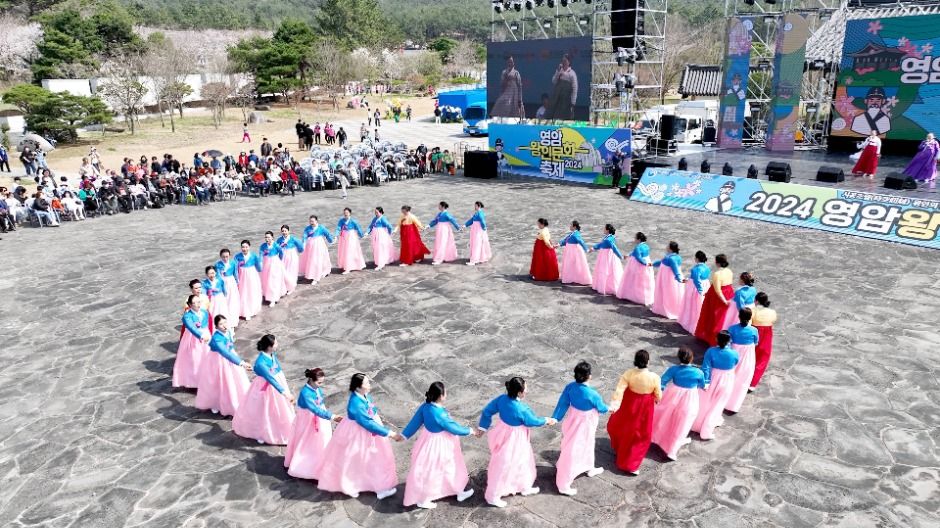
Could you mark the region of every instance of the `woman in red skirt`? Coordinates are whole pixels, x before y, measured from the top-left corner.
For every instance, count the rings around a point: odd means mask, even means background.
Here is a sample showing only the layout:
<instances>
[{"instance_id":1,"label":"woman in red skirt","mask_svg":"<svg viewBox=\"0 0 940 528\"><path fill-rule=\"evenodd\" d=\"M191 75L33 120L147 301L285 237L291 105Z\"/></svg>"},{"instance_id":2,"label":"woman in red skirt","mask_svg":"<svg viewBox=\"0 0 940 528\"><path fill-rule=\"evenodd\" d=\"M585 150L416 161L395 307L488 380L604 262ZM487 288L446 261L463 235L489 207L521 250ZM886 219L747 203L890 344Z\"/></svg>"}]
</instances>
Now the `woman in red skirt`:
<instances>
[{"instance_id":1,"label":"woman in red skirt","mask_svg":"<svg viewBox=\"0 0 940 528\"><path fill-rule=\"evenodd\" d=\"M420 236L420 232L424 227L418 218L411 213L411 207L406 205L401 208L401 216L395 229L396 232L400 230L400 266L407 266L421 261L432 252L425 246Z\"/></svg>"},{"instance_id":2,"label":"woman in red skirt","mask_svg":"<svg viewBox=\"0 0 940 528\"><path fill-rule=\"evenodd\" d=\"M649 355L646 350L636 352L634 362L635 368L629 370L622 375L611 399L610 409L615 411L608 421L607 428L612 448L616 454L616 465L621 469L631 474L636 474L651 444L654 413L654 405L662 399L661 380L658 375L647 370Z\"/></svg>"},{"instance_id":3,"label":"woman in red skirt","mask_svg":"<svg viewBox=\"0 0 940 528\"><path fill-rule=\"evenodd\" d=\"M777 320L777 314L775 310L771 309L768 295L764 292L759 292L756 297L751 323L758 332L759 341L755 348L756 361L754 374L750 386L751 391L757 387L767 367L772 354L773 340L773 326Z\"/></svg>"},{"instance_id":4,"label":"woman in red skirt","mask_svg":"<svg viewBox=\"0 0 940 528\"><path fill-rule=\"evenodd\" d=\"M559 280L559 269L557 257L555 250L556 246L551 241L550 234L548 228L548 221L542 217L537 220L539 230L534 244L531 263L529 272L532 279L536 281L555 281Z\"/></svg>"},{"instance_id":5,"label":"woman in red skirt","mask_svg":"<svg viewBox=\"0 0 940 528\"><path fill-rule=\"evenodd\" d=\"M695 336L713 346L717 345L716 336L723 328L728 309L734 294L733 281L733 272L728 268L729 264L726 255L720 254L715 257L717 268L711 276L711 285L705 295L702 306L700 316L695 332Z\"/></svg>"},{"instance_id":6,"label":"woman in red skirt","mask_svg":"<svg viewBox=\"0 0 940 528\"><path fill-rule=\"evenodd\" d=\"M870 179L873 179L878 167L878 161L881 155L881 141L877 130L872 130L870 134L861 145L861 154L852 171L855 176L866 176Z\"/></svg>"}]
</instances>

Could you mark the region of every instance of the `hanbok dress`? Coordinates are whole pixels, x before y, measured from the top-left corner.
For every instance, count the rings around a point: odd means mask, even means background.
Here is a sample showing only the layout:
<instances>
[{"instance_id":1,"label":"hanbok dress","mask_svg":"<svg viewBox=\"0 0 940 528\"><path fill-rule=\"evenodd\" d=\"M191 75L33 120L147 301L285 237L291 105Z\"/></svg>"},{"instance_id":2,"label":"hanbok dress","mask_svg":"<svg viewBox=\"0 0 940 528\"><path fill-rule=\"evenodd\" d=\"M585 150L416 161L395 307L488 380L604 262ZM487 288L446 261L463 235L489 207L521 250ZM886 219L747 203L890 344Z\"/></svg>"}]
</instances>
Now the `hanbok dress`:
<instances>
[{"instance_id":1,"label":"hanbok dress","mask_svg":"<svg viewBox=\"0 0 940 528\"><path fill-rule=\"evenodd\" d=\"M574 230L569 232L566 236L561 239L559 244L562 248L562 260L560 273L560 277L563 284L569 284L592 285L593 281L591 270L586 255L588 248L580 234L580 231Z\"/></svg>"},{"instance_id":2,"label":"hanbok dress","mask_svg":"<svg viewBox=\"0 0 940 528\"><path fill-rule=\"evenodd\" d=\"M317 227L307 226L304 231L304 251L302 255L303 261L301 269L303 274L306 279L314 281L318 281L331 273L332 265L328 245L333 243L334 238L327 228L319 224Z\"/></svg>"},{"instance_id":3,"label":"hanbok dress","mask_svg":"<svg viewBox=\"0 0 940 528\"><path fill-rule=\"evenodd\" d=\"M702 364L702 372L704 376L706 388L701 391L699 401L699 411L692 427L692 431L698 432L703 440L709 440L714 438L714 429L724 423L723 412L726 404L735 385L735 374L734 369L739 361L739 355L731 346L724 348L712 347L707 350Z\"/></svg>"},{"instance_id":4,"label":"hanbok dress","mask_svg":"<svg viewBox=\"0 0 940 528\"><path fill-rule=\"evenodd\" d=\"M478 426L485 431L491 456L487 469L487 483L484 497L490 503L496 503L501 497L526 491L533 487L536 479L536 471L535 458L530 441L530 428L546 425L546 419L535 414L527 404L503 394L489 402L483 410ZM494 423L494 417L499 418Z\"/></svg>"},{"instance_id":5,"label":"hanbok dress","mask_svg":"<svg viewBox=\"0 0 940 528\"><path fill-rule=\"evenodd\" d=\"M255 253L249 252L247 257L242 253L236 254L234 258L238 266L238 283L240 316L249 319L261 311L262 303L262 291L260 275L262 264L260 257Z\"/></svg>"},{"instance_id":6,"label":"hanbok dress","mask_svg":"<svg viewBox=\"0 0 940 528\"><path fill-rule=\"evenodd\" d=\"M861 150L861 154L858 160L852 170L853 174L868 174L873 175L877 172L882 142L879 137L874 137L868 136L862 143Z\"/></svg>"},{"instance_id":7,"label":"hanbok dress","mask_svg":"<svg viewBox=\"0 0 940 528\"><path fill-rule=\"evenodd\" d=\"M562 435L559 458L556 464L556 487L562 491L569 490L575 478L583 473L595 470L595 438L600 414L608 412L608 407L595 389L585 383L571 382L563 390L553 414L553 418L561 423Z\"/></svg>"},{"instance_id":8,"label":"hanbok dress","mask_svg":"<svg viewBox=\"0 0 940 528\"><path fill-rule=\"evenodd\" d=\"M755 350L759 342L758 330L749 324L745 326L736 324L727 330L731 335L731 346L739 355L739 361L735 368L735 383L725 407L726 411L739 412L750 387L755 372L756 358Z\"/></svg>"},{"instance_id":9,"label":"hanbok dress","mask_svg":"<svg viewBox=\"0 0 940 528\"><path fill-rule=\"evenodd\" d=\"M420 231L423 227L420 221L415 215L410 213L402 215L398 222L398 229L400 233L400 263L406 265L410 265L421 261L427 256L431 254L430 250L426 247L421 238Z\"/></svg>"},{"instance_id":10,"label":"hanbok dress","mask_svg":"<svg viewBox=\"0 0 940 528\"><path fill-rule=\"evenodd\" d=\"M677 254L668 252L662 259L653 263L653 267L660 269L655 279L654 300L651 309L654 313L670 319L677 320L682 310L682 291L683 279L681 271L682 258Z\"/></svg>"},{"instance_id":11,"label":"hanbok dress","mask_svg":"<svg viewBox=\"0 0 940 528\"><path fill-rule=\"evenodd\" d=\"M625 372L620 378L616 389L611 399L611 406L616 402L620 402L617 409L608 420L607 429L612 448L616 455L616 466L629 473L636 473L646 455L651 443L653 422L655 414L655 406L662 396L660 377L646 368L634 368Z\"/></svg>"},{"instance_id":12,"label":"hanbok dress","mask_svg":"<svg viewBox=\"0 0 940 528\"><path fill-rule=\"evenodd\" d=\"M918 181L931 181L936 178L937 170L937 160L940 153L940 143L935 139L930 140L925 140L920 143L917 153L902 173L911 177Z\"/></svg>"},{"instance_id":13,"label":"hanbok dress","mask_svg":"<svg viewBox=\"0 0 940 528\"><path fill-rule=\"evenodd\" d=\"M384 215L373 218L368 229L368 234L370 235L373 255L373 262L378 270L393 262L397 259L396 251L391 236L393 228Z\"/></svg>"},{"instance_id":14,"label":"hanbok dress","mask_svg":"<svg viewBox=\"0 0 940 528\"><path fill-rule=\"evenodd\" d=\"M215 267L218 277L221 277L225 285L226 299L228 303L226 314L229 321L229 327L234 330L237 326L241 314L240 303L240 295L238 283L238 262L231 258L227 261L220 260L216 262Z\"/></svg>"},{"instance_id":15,"label":"hanbok dress","mask_svg":"<svg viewBox=\"0 0 940 528\"><path fill-rule=\"evenodd\" d=\"M322 388L305 384L298 395L296 414L291 435L286 447L284 464L289 475L298 478L316 480L319 476L318 471L323 462L326 448L332 437L333 431L331 425L333 414L324 406L324 397Z\"/></svg>"},{"instance_id":16,"label":"hanbok dress","mask_svg":"<svg viewBox=\"0 0 940 528\"><path fill-rule=\"evenodd\" d=\"M755 368L753 377L750 386L752 388L756 388L760 382L765 372L771 358L773 349L774 327L777 321L777 314L775 310L758 305L753 310L751 324L757 330L759 339L755 349Z\"/></svg>"},{"instance_id":17,"label":"hanbok dress","mask_svg":"<svg viewBox=\"0 0 940 528\"><path fill-rule=\"evenodd\" d=\"M239 436L256 440L260 443L275 445L286 445L291 435L295 412L289 400L291 396L285 375L275 354L260 352L253 366L253 370L257 377L253 380L245 397L236 411L232 424L233 432Z\"/></svg>"},{"instance_id":18,"label":"hanbok dress","mask_svg":"<svg viewBox=\"0 0 940 528\"><path fill-rule=\"evenodd\" d=\"M540 281L557 281L560 277L557 255L551 241L551 237L548 228L541 228L538 233L534 243L529 273L533 280Z\"/></svg>"},{"instance_id":19,"label":"hanbok dress","mask_svg":"<svg viewBox=\"0 0 940 528\"><path fill-rule=\"evenodd\" d=\"M358 223L352 218L341 218L338 222L334 236L338 238L337 259L338 266L346 272L364 270L366 266L360 243L360 241L363 236L362 230Z\"/></svg>"},{"instance_id":20,"label":"hanbok dress","mask_svg":"<svg viewBox=\"0 0 940 528\"><path fill-rule=\"evenodd\" d=\"M602 295L615 294L621 286L624 278L623 261L623 256L616 244L616 239L614 235L608 235L599 243L594 245L594 249L598 254L594 270L592 285L593 289Z\"/></svg>"},{"instance_id":21,"label":"hanbok dress","mask_svg":"<svg viewBox=\"0 0 940 528\"><path fill-rule=\"evenodd\" d=\"M685 283L681 312L678 321L681 326L691 334L694 334L697 326L706 292L710 285L708 279L711 272L707 265L703 263L697 263L690 271L688 279Z\"/></svg>"},{"instance_id":22,"label":"hanbok dress","mask_svg":"<svg viewBox=\"0 0 940 528\"><path fill-rule=\"evenodd\" d=\"M457 259L457 254L455 238L455 233L460 227L455 218L447 211L442 211L430 222L429 227L435 228L435 238L434 247L432 253L432 262L438 264L445 262L451 262Z\"/></svg>"},{"instance_id":23,"label":"hanbok dress","mask_svg":"<svg viewBox=\"0 0 940 528\"><path fill-rule=\"evenodd\" d=\"M282 249L275 243L270 245L265 242L259 248L259 253L262 259L261 281L263 298L273 305L285 294L285 270Z\"/></svg>"},{"instance_id":24,"label":"hanbok dress","mask_svg":"<svg viewBox=\"0 0 940 528\"><path fill-rule=\"evenodd\" d=\"M724 324L727 312L733 305L734 290L732 284L733 273L728 267L716 269L711 276L711 284L704 298L695 332L696 337L712 346L717 345L717 333L724 329ZM719 290L729 304L725 304L718 295Z\"/></svg>"},{"instance_id":25,"label":"hanbok dress","mask_svg":"<svg viewBox=\"0 0 940 528\"><path fill-rule=\"evenodd\" d=\"M673 365L665 372L662 378L663 397L657 409L653 422L652 442L660 446L670 460L676 460L681 447L692 442L689 435L699 411L699 401L700 391L705 385L704 374L696 365Z\"/></svg>"},{"instance_id":26,"label":"hanbok dress","mask_svg":"<svg viewBox=\"0 0 940 528\"><path fill-rule=\"evenodd\" d=\"M649 246L644 242L639 242L628 257L623 278L616 294L618 298L630 301L642 305L649 306L653 304L655 290L654 273L649 255Z\"/></svg>"},{"instance_id":27,"label":"hanbok dress","mask_svg":"<svg viewBox=\"0 0 940 528\"><path fill-rule=\"evenodd\" d=\"M198 385L200 366L209 353L208 344L201 339L210 336L208 325L208 312L200 308L195 311L187 310L182 317L182 324L185 332L179 342L172 375L172 386L177 387L197 389Z\"/></svg>"},{"instance_id":28,"label":"hanbok dress","mask_svg":"<svg viewBox=\"0 0 940 528\"><path fill-rule=\"evenodd\" d=\"M282 235L275 240L275 244L279 247L282 253L284 285L283 289L286 296L296 289L300 272L301 256L304 250L304 246L298 238L292 235L284 236Z\"/></svg>"},{"instance_id":29,"label":"hanbok dress","mask_svg":"<svg viewBox=\"0 0 940 528\"><path fill-rule=\"evenodd\" d=\"M225 416L234 416L241 402L249 390L250 383L246 372L242 366L242 360L234 350L234 340L230 331L222 332L217 329L213 334L208 346L210 351L203 360L199 373L198 387L195 402L195 407L202 410L211 410Z\"/></svg>"},{"instance_id":30,"label":"hanbok dress","mask_svg":"<svg viewBox=\"0 0 940 528\"><path fill-rule=\"evenodd\" d=\"M407 476L403 503L406 507L460 494L467 488L469 477L460 444L460 437L471 435L471 429L455 422L444 407L436 403L423 403L402 432L403 436L410 439L421 429L420 433L411 453L411 462Z\"/></svg>"},{"instance_id":31,"label":"hanbok dress","mask_svg":"<svg viewBox=\"0 0 940 528\"><path fill-rule=\"evenodd\" d=\"M465 227L470 227L469 258L468 262L471 264L479 264L487 262L492 258L492 251L490 245L485 217L483 210L479 210L465 223Z\"/></svg>"}]
</instances>

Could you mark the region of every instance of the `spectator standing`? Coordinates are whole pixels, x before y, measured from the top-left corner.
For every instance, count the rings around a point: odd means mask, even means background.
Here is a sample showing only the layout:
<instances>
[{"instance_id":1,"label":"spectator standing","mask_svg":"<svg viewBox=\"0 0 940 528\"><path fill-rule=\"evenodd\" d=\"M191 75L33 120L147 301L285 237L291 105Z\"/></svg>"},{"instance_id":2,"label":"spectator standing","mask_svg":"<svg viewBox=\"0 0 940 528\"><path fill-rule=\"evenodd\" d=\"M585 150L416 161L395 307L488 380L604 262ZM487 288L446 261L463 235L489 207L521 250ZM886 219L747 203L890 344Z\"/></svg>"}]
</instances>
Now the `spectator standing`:
<instances>
[{"instance_id":1,"label":"spectator standing","mask_svg":"<svg viewBox=\"0 0 940 528\"><path fill-rule=\"evenodd\" d=\"M6 170L8 173L12 172L9 163L9 153L4 145L0 144L0 171Z\"/></svg>"},{"instance_id":2,"label":"spectator standing","mask_svg":"<svg viewBox=\"0 0 940 528\"><path fill-rule=\"evenodd\" d=\"M441 124L441 117L442 113L440 107L436 106L434 110L435 121L433 121L437 124Z\"/></svg>"},{"instance_id":3,"label":"spectator standing","mask_svg":"<svg viewBox=\"0 0 940 528\"><path fill-rule=\"evenodd\" d=\"M360 128L360 141L363 142L369 137L369 133L365 123L362 123L361 127Z\"/></svg>"},{"instance_id":4,"label":"spectator standing","mask_svg":"<svg viewBox=\"0 0 940 528\"><path fill-rule=\"evenodd\" d=\"M378 108L377 108L374 113L373 118L374 116L375 127L379 127L381 126L380 121L381 114Z\"/></svg>"},{"instance_id":5,"label":"spectator standing","mask_svg":"<svg viewBox=\"0 0 940 528\"><path fill-rule=\"evenodd\" d=\"M243 122L243 136L241 141L242 143L246 142L251 143L251 138L249 133L248 124L246 121L244 124Z\"/></svg>"},{"instance_id":6,"label":"spectator standing","mask_svg":"<svg viewBox=\"0 0 940 528\"><path fill-rule=\"evenodd\" d=\"M313 136L315 144L320 145L321 143L321 127L319 122L317 122L314 127L313 130Z\"/></svg>"},{"instance_id":7,"label":"spectator standing","mask_svg":"<svg viewBox=\"0 0 940 528\"><path fill-rule=\"evenodd\" d=\"M298 140L298 150L304 150L303 131L305 126L301 119L298 119L295 125L295 130Z\"/></svg>"},{"instance_id":8,"label":"spectator standing","mask_svg":"<svg viewBox=\"0 0 940 528\"><path fill-rule=\"evenodd\" d=\"M412 108L410 104L406 107L406 120L410 122L412 119Z\"/></svg>"},{"instance_id":9,"label":"spectator standing","mask_svg":"<svg viewBox=\"0 0 940 528\"><path fill-rule=\"evenodd\" d=\"M29 147L24 147L24 148L19 157L20 160L23 165L27 175L30 176L37 174L35 163L35 155Z\"/></svg>"},{"instance_id":10,"label":"spectator standing","mask_svg":"<svg viewBox=\"0 0 940 528\"><path fill-rule=\"evenodd\" d=\"M347 139L347 134L343 127L340 127L337 133L337 138L340 149L341 148L345 146Z\"/></svg>"},{"instance_id":11,"label":"spectator standing","mask_svg":"<svg viewBox=\"0 0 940 528\"><path fill-rule=\"evenodd\" d=\"M266 158L272 154L273 148L271 144L268 139L269 138L264 137L260 149L261 157Z\"/></svg>"}]
</instances>

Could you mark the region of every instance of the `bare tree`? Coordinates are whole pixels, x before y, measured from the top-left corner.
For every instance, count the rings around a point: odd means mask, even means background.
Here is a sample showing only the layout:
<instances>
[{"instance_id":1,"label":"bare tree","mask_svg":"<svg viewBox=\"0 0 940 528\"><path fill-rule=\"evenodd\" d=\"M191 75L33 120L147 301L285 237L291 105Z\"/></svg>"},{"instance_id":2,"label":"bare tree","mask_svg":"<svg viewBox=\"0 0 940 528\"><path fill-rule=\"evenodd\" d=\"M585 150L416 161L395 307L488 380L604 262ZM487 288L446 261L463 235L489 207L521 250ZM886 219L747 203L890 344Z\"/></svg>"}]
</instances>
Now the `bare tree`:
<instances>
[{"instance_id":1,"label":"bare tree","mask_svg":"<svg viewBox=\"0 0 940 528\"><path fill-rule=\"evenodd\" d=\"M150 90L141 81L139 76L142 72L142 63L140 55L122 55L116 57L102 68L107 80L98 86L98 93L108 104L122 115L130 128L132 135L136 130L136 125L145 97Z\"/></svg>"},{"instance_id":2,"label":"bare tree","mask_svg":"<svg viewBox=\"0 0 940 528\"><path fill-rule=\"evenodd\" d=\"M193 66L190 54L182 51L170 42L164 42L163 44L151 48L144 60L144 69L149 75L154 88L154 95L157 102L162 125L165 126L163 113L165 109L169 110L170 123L172 132L175 132L174 108L180 107L180 117L182 117L182 103L186 96L192 93L192 88L185 81L186 75Z\"/></svg>"},{"instance_id":3,"label":"bare tree","mask_svg":"<svg viewBox=\"0 0 940 528\"><path fill-rule=\"evenodd\" d=\"M0 81L9 81L28 80L30 76L30 62L38 56L37 44L42 37L43 33L39 23L30 23L8 14L0 15Z\"/></svg>"},{"instance_id":4,"label":"bare tree","mask_svg":"<svg viewBox=\"0 0 940 528\"><path fill-rule=\"evenodd\" d=\"M461 40L452 51L448 62L444 67L445 73L452 77L461 76L475 77L481 70L485 70L485 66L480 63L477 54L477 44L468 40Z\"/></svg>"},{"instance_id":5,"label":"bare tree","mask_svg":"<svg viewBox=\"0 0 940 528\"><path fill-rule=\"evenodd\" d=\"M698 27L693 27L683 18L679 15L668 14L665 44L663 82L663 93L670 89L677 87L681 74L687 64L717 64L721 61L722 41L721 21L717 21Z\"/></svg>"},{"instance_id":6,"label":"bare tree","mask_svg":"<svg viewBox=\"0 0 940 528\"><path fill-rule=\"evenodd\" d=\"M214 82L203 85L201 92L202 97L211 104L213 123L216 128L220 126L224 118L224 114L227 101L233 96L234 91L231 85L225 82Z\"/></svg>"},{"instance_id":7,"label":"bare tree","mask_svg":"<svg viewBox=\"0 0 940 528\"><path fill-rule=\"evenodd\" d=\"M329 41L323 41L316 45L311 53L309 60L311 65L312 81L326 91L332 101L334 110L339 108L339 98L345 91L346 84L357 77L357 73L366 69L359 70L359 65L366 66L368 64L354 62L353 55L346 52Z\"/></svg>"}]
</instances>

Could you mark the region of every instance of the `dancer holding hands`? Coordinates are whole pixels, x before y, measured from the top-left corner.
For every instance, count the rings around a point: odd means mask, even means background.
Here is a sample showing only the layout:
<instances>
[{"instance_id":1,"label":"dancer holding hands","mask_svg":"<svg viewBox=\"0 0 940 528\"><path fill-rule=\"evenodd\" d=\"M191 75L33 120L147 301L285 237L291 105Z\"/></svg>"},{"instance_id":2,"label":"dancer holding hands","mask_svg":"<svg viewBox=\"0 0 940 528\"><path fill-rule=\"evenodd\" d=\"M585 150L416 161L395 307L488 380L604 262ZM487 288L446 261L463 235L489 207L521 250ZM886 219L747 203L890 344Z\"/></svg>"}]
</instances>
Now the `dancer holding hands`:
<instances>
[{"instance_id":1,"label":"dancer holding hands","mask_svg":"<svg viewBox=\"0 0 940 528\"><path fill-rule=\"evenodd\" d=\"M262 263L260 258L257 254L250 251L251 245L248 240L242 240L240 245L241 251L234 257L238 268L238 274L240 315L248 321L260 312L262 305L262 290L260 276L262 269Z\"/></svg>"},{"instance_id":2,"label":"dancer holding hands","mask_svg":"<svg viewBox=\"0 0 940 528\"><path fill-rule=\"evenodd\" d=\"M337 260L338 266L344 270L341 274L345 275L352 271L360 271L366 267L360 244L360 240L363 236L363 232L357 221L352 218L352 210L348 207L343 209L343 217L338 221L336 230L334 236L338 239Z\"/></svg>"},{"instance_id":3,"label":"dancer holding hands","mask_svg":"<svg viewBox=\"0 0 940 528\"><path fill-rule=\"evenodd\" d=\"M652 442L660 446L670 460L676 461L678 450L683 446L692 442L688 436L699 412L699 390L705 387L704 373L692 363L693 354L691 350L681 346L678 352L679 365L670 366L662 376L663 398L656 411L653 422Z\"/></svg>"},{"instance_id":4,"label":"dancer holding hands","mask_svg":"<svg viewBox=\"0 0 940 528\"><path fill-rule=\"evenodd\" d=\"M587 383L591 380L591 364L581 360L574 368L574 381L567 385L560 396L552 417L562 423L562 439L560 453L556 466L556 485L560 494L574 496L578 491L571 486L576 476L584 473L591 478L604 472L603 468L595 466L595 438L600 414L606 413L608 408L597 391Z\"/></svg>"},{"instance_id":5,"label":"dancer holding hands","mask_svg":"<svg viewBox=\"0 0 940 528\"><path fill-rule=\"evenodd\" d=\"M735 385L735 376L734 369L739 361L739 355L734 349L730 347L731 337L728 331L721 331L717 337L718 346L707 349L702 365L702 370L705 380L705 388L700 395L699 411L691 430L699 433L702 440L710 440L714 438L714 429L722 424L724 420L722 415L727 401Z\"/></svg>"},{"instance_id":6,"label":"dancer holding hands","mask_svg":"<svg viewBox=\"0 0 940 528\"><path fill-rule=\"evenodd\" d=\"M617 467L635 476L651 444L654 415L654 407L662 399L661 380L658 375L648 370L649 354L645 349L635 352L634 367L621 375L615 391L611 397L610 408L614 411L607 424L607 429L616 458Z\"/></svg>"},{"instance_id":7,"label":"dancer holding hands","mask_svg":"<svg viewBox=\"0 0 940 528\"><path fill-rule=\"evenodd\" d=\"M242 400L248 392L250 384L246 371L251 369L251 365L240 358L234 349L234 339L228 326L228 319L222 315L216 315L214 319L215 330L209 342L210 353L206 355L200 368L195 407L202 410L210 410L214 413L224 416L234 416Z\"/></svg>"},{"instance_id":8,"label":"dancer holding hands","mask_svg":"<svg viewBox=\"0 0 940 528\"><path fill-rule=\"evenodd\" d=\"M705 253L698 250L695 254L696 263L690 270L688 279L685 279L685 290L682 303L682 309L678 321L681 326L691 334L695 333L706 291L710 286L708 279L711 272L706 263L708 258Z\"/></svg>"},{"instance_id":9,"label":"dancer holding hands","mask_svg":"<svg viewBox=\"0 0 940 528\"><path fill-rule=\"evenodd\" d=\"M184 333L179 343L172 375L172 386L196 389L198 385L200 365L209 353L208 343L210 339L208 311L199 306L199 298L195 295L190 295L187 300L187 309L182 318Z\"/></svg>"},{"instance_id":10,"label":"dancer holding hands","mask_svg":"<svg viewBox=\"0 0 940 528\"><path fill-rule=\"evenodd\" d=\"M293 406L295 401L290 392L287 381L276 354L278 344L275 336L266 333L258 342L256 346L259 353L253 365L253 370L257 377L253 380L245 397L236 411L232 424L233 432L242 437L256 440L259 444L286 445L290 437L295 413Z\"/></svg>"},{"instance_id":11,"label":"dancer holding hands","mask_svg":"<svg viewBox=\"0 0 940 528\"><path fill-rule=\"evenodd\" d=\"M293 423L292 433L287 445L284 464L289 475L298 478L315 480L319 477L318 469L323 463L325 450L332 436L331 422L341 422L343 418L329 411L325 406L322 386L326 377L324 371L318 367L304 371L306 381L297 398L297 413Z\"/></svg>"},{"instance_id":12,"label":"dancer holding hands","mask_svg":"<svg viewBox=\"0 0 940 528\"><path fill-rule=\"evenodd\" d=\"M302 270L304 277L316 284L320 280L330 274L332 269L332 264L329 252L328 245L333 243L333 237L327 228L319 224L317 215L310 215L309 224L304 230L303 237L305 249L302 256L303 260Z\"/></svg>"},{"instance_id":13,"label":"dancer holding hands","mask_svg":"<svg viewBox=\"0 0 940 528\"><path fill-rule=\"evenodd\" d=\"M474 215L465 223L465 227L470 228L469 257L467 264L471 266L487 262L492 258L492 253L489 240L484 210L484 204L480 201L476 201L474 206L475 210Z\"/></svg>"},{"instance_id":14,"label":"dancer holding hands","mask_svg":"<svg viewBox=\"0 0 940 528\"><path fill-rule=\"evenodd\" d=\"M428 228L435 228L435 237L434 248L432 254L432 265L439 265L444 262L450 262L457 259L457 254L454 231L460 231L460 227L456 220L449 212L449 204L442 200L439 204L439 212L433 220L429 224Z\"/></svg>"},{"instance_id":15,"label":"dancer holding hands","mask_svg":"<svg viewBox=\"0 0 940 528\"><path fill-rule=\"evenodd\" d=\"M592 285L592 276L590 267L587 260L586 254L589 250L580 234L580 223L574 219L570 225L568 234L562 238L559 244L562 248L561 280L563 284L571 284Z\"/></svg>"},{"instance_id":16,"label":"dancer holding hands","mask_svg":"<svg viewBox=\"0 0 940 528\"><path fill-rule=\"evenodd\" d=\"M266 231L264 237L266 241L259 246L259 251L262 261L261 284L262 288L263 298L269 302L273 307L284 294L285 280L285 271L283 259L283 253L280 247L275 243L273 231Z\"/></svg>"},{"instance_id":17,"label":"dancer holding hands","mask_svg":"<svg viewBox=\"0 0 940 528\"><path fill-rule=\"evenodd\" d=\"M396 226L395 231L400 232L400 266L407 266L422 261L425 257L431 253L421 240L420 231L425 228L420 221L411 211L411 207L405 204L401 209L401 215Z\"/></svg>"},{"instance_id":18,"label":"dancer holding hands","mask_svg":"<svg viewBox=\"0 0 940 528\"><path fill-rule=\"evenodd\" d=\"M537 225L539 230L534 243L529 273L532 279L536 281L556 281L560 279L557 256L555 252L555 246L552 242L550 233L548 229L548 221L543 218L538 218Z\"/></svg>"},{"instance_id":19,"label":"dancer holding hands","mask_svg":"<svg viewBox=\"0 0 940 528\"><path fill-rule=\"evenodd\" d=\"M588 251L598 251L598 255L594 270L592 288L601 295L616 294L624 277L623 266L622 262L624 258L616 243L616 229L610 224L606 224L604 229L605 235L604 239Z\"/></svg>"},{"instance_id":20,"label":"dancer holding hands","mask_svg":"<svg viewBox=\"0 0 940 528\"><path fill-rule=\"evenodd\" d=\"M238 272L239 268L237 262L231 258L231 252L227 247L220 250L220 258L215 264L217 276L221 278L225 286L226 300L228 305L224 313L229 320L228 325L233 332L237 325L241 314L240 305L240 296L238 284Z\"/></svg>"},{"instance_id":21,"label":"dancer holding hands","mask_svg":"<svg viewBox=\"0 0 940 528\"><path fill-rule=\"evenodd\" d=\"M623 279L617 291L616 297L646 306L652 305L654 301L654 275L650 258L650 253L646 235L639 231L635 236L635 244L634 248L628 257Z\"/></svg>"},{"instance_id":22,"label":"dancer holding hands","mask_svg":"<svg viewBox=\"0 0 940 528\"><path fill-rule=\"evenodd\" d=\"M290 229L288 225L282 225L280 228L281 235L274 241L282 252L284 284L283 288L285 296L293 292L296 288L300 271L301 256L304 250L304 246L300 240L291 234Z\"/></svg>"},{"instance_id":23,"label":"dancer holding hands","mask_svg":"<svg viewBox=\"0 0 940 528\"><path fill-rule=\"evenodd\" d=\"M653 312L666 318L676 320L680 316L682 305L682 293L681 286L684 281L681 271L682 260L679 254L679 246L677 242L670 240L665 256L660 260L653 262L653 268L660 268L656 278L654 293L654 301L651 308Z\"/></svg>"},{"instance_id":24,"label":"dancer holding hands","mask_svg":"<svg viewBox=\"0 0 940 528\"><path fill-rule=\"evenodd\" d=\"M374 216L369 226L368 233L370 235L373 254L373 260L377 271L382 269L396 259L394 245L391 236L393 229L384 214L384 209L378 205L374 210Z\"/></svg>"}]
</instances>

